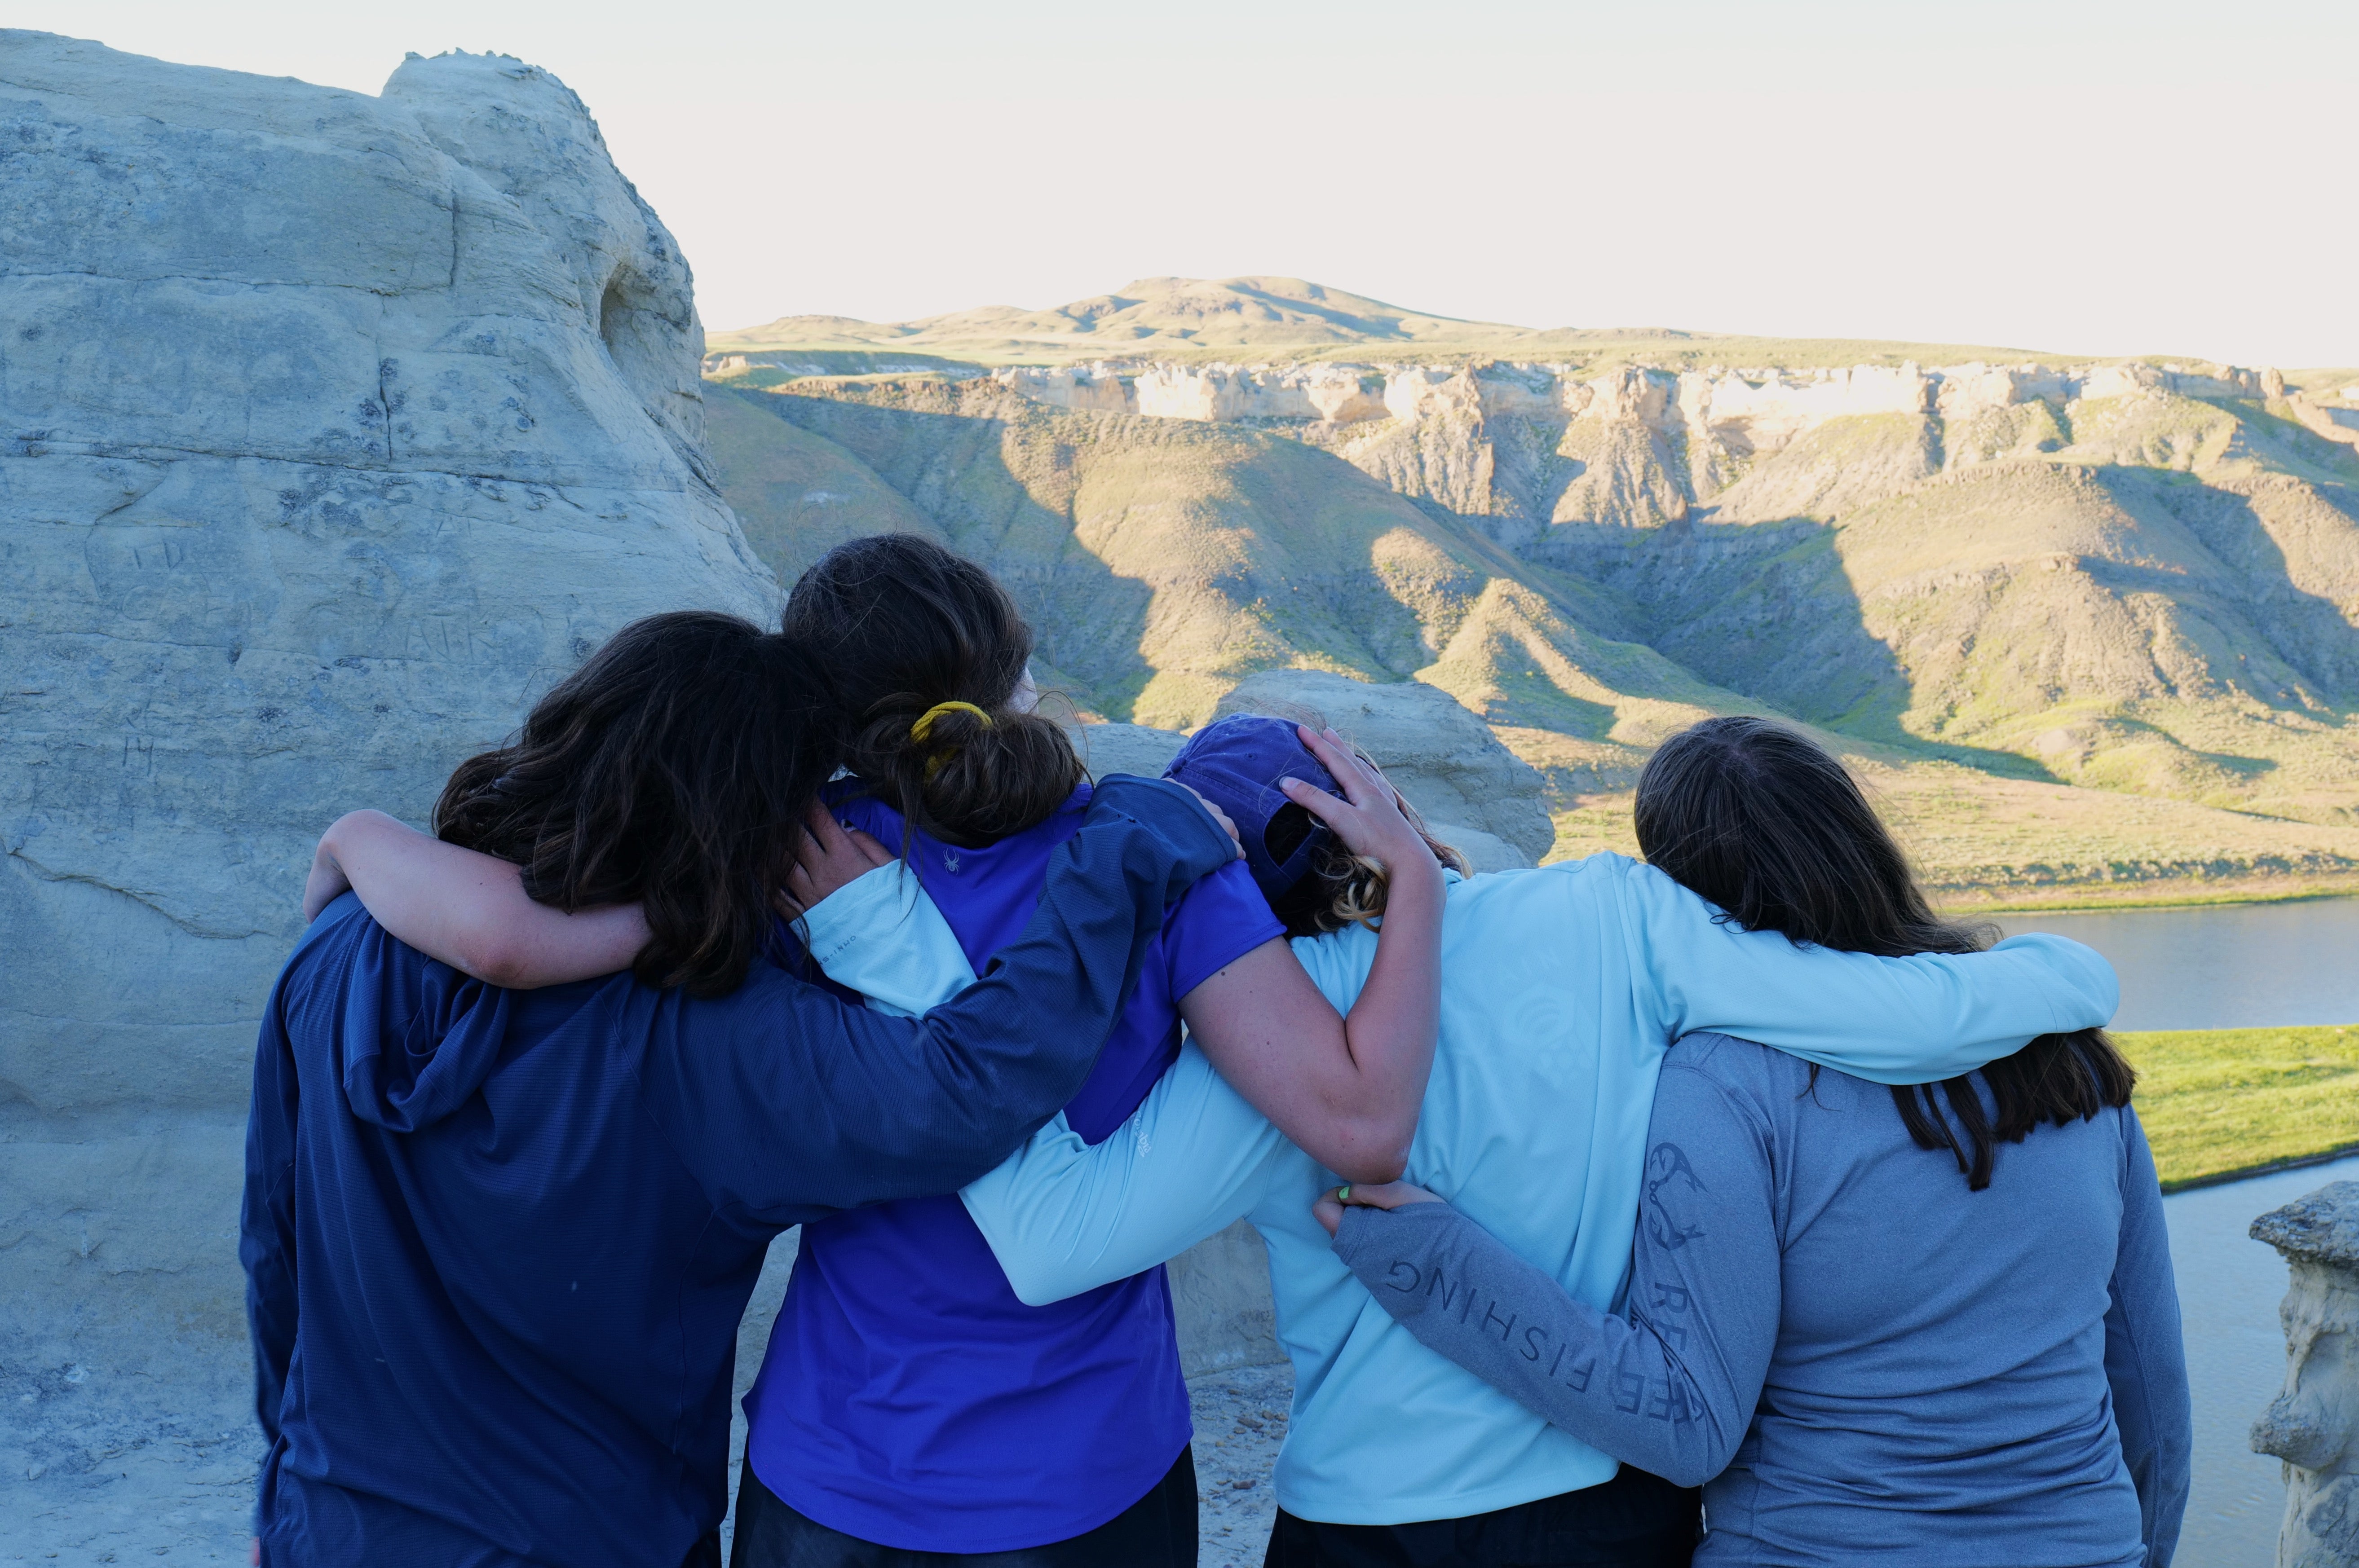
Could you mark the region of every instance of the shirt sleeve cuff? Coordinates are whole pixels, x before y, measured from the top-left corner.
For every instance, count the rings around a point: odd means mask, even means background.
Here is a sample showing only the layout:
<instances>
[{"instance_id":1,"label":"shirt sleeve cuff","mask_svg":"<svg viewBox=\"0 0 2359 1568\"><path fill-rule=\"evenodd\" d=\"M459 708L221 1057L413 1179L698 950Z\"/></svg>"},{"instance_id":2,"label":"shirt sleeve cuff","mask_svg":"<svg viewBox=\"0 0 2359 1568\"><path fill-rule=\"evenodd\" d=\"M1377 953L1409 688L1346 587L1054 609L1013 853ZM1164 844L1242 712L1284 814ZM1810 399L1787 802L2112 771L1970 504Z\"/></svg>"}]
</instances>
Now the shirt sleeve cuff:
<instances>
[{"instance_id":1,"label":"shirt sleeve cuff","mask_svg":"<svg viewBox=\"0 0 2359 1568\"><path fill-rule=\"evenodd\" d=\"M906 873L906 863L897 860L872 869L805 912L803 918L810 956L823 969L865 939L886 936L910 914L920 891L917 877Z\"/></svg>"}]
</instances>

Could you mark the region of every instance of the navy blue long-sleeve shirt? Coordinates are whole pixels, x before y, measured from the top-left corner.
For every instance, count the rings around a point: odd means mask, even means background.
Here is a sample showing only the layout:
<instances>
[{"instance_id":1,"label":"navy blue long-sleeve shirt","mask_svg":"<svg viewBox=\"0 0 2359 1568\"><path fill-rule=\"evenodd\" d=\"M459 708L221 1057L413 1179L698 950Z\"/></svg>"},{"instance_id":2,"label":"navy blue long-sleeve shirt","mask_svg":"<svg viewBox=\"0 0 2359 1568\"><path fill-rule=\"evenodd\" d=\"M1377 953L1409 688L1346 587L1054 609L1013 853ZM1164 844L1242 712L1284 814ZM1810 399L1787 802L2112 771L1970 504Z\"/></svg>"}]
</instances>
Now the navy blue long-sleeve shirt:
<instances>
[{"instance_id":1,"label":"navy blue long-sleeve shirt","mask_svg":"<svg viewBox=\"0 0 2359 1568\"><path fill-rule=\"evenodd\" d=\"M269 1443L257 1511L266 1563L678 1563L722 1521L735 1330L772 1237L854 1204L953 1191L987 1170L1079 1090L1173 897L1234 854L1227 837L1176 786L1117 778L1102 784L1081 831L1053 862L1038 913L977 986L918 1020L858 1010L766 960L729 996L710 1000L643 987L626 974L532 992L502 991L427 958L387 935L348 893L311 925L272 992L257 1050L241 1243L257 1366L257 1412Z\"/></svg>"},{"instance_id":2,"label":"navy blue long-sleeve shirt","mask_svg":"<svg viewBox=\"0 0 2359 1568\"><path fill-rule=\"evenodd\" d=\"M1969 1568L2169 1568L2187 1498L2192 1432L2178 1306L2155 1168L2134 1111L2114 1108L1999 1147L1989 1188L1972 1193L1950 1155L1916 1147L1884 1088L1745 1041L1700 1033L1672 1047L1656 1091L1626 1317L1598 1312L1444 1205L1348 1210L1335 1247L1374 1296L1420 1341L1604 1452L1704 1492L1709 1530L1696 1563L1846 1564L1870 1559Z\"/></svg>"}]
</instances>

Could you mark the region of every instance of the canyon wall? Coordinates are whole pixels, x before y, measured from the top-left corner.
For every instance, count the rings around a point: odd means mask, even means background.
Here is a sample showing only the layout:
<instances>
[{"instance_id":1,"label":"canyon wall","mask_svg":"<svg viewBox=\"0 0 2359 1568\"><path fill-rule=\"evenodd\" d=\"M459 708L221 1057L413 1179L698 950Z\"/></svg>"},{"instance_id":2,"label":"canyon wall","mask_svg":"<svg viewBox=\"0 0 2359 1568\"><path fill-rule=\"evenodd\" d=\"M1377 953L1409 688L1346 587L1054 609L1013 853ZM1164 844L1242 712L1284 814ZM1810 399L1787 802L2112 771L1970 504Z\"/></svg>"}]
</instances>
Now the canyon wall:
<instances>
[{"instance_id":1,"label":"canyon wall","mask_svg":"<svg viewBox=\"0 0 2359 1568\"><path fill-rule=\"evenodd\" d=\"M76 1486L197 1441L251 1432L235 1229L250 1062L268 987L300 929L299 898L316 834L341 811L370 805L422 819L451 765L510 731L531 699L619 625L645 612L701 605L770 619L778 589L747 547L702 459L701 338L687 265L663 224L616 170L580 100L545 71L497 56L410 57L377 96L155 61L43 34L0 32L0 1394L8 1403L0 1468Z\"/></svg>"},{"instance_id":2,"label":"canyon wall","mask_svg":"<svg viewBox=\"0 0 2359 1568\"><path fill-rule=\"evenodd\" d=\"M1674 369L1556 362L1197 364L1105 362L989 373L1031 403L1110 421L1129 414L1291 439L1339 457L1437 520L1462 525L1534 569L1524 587L1562 600L1571 582L1590 592L1575 614L1598 633L1650 647L1720 691L1875 743L1939 746L1977 766L2340 828L2359 824L2348 781L2359 752L2359 387L2290 388L2277 371L2146 362ZM1520 634L1470 660L1446 653L1419 678L1445 685L1489 720L1602 741L1607 725L1538 690L1545 649ZM1550 675L1563 697L1595 700Z\"/></svg>"},{"instance_id":3,"label":"canyon wall","mask_svg":"<svg viewBox=\"0 0 2359 1568\"><path fill-rule=\"evenodd\" d=\"M1259 419L1320 421L1341 425L1387 417L1410 420L1451 413L1558 420L1635 416L1660 435L1703 429L1741 453L1776 449L1818 422L1848 416L1895 413L1962 418L2038 399L2056 402L2128 395L2157 389L2193 397L2262 397L2267 373L2219 364L2194 368L2125 362L2064 368L2041 364L1872 367L1793 371L1776 367L1677 372L1627 367L1596 374L1568 363L1492 362L1464 366L1321 362L1301 366L1107 362L1069 367L1010 367L989 373L1008 389L1054 406L1213 421ZM710 373L723 376L747 368L746 355L715 356Z\"/></svg>"}]
</instances>

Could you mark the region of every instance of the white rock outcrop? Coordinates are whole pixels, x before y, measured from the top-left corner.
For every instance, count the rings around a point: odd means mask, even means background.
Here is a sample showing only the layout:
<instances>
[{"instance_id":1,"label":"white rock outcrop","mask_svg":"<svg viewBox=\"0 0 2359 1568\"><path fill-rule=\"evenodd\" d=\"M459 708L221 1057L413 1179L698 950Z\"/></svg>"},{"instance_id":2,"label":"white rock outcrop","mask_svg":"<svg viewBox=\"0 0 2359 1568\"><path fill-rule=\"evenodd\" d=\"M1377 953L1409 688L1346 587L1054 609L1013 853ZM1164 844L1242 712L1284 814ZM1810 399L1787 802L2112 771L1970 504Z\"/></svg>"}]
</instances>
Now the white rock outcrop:
<instances>
[{"instance_id":1,"label":"white rock outcrop","mask_svg":"<svg viewBox=\"0 0 2359 1568\"><path fill-rule=\"evenodd\" d=\"M2352 1350L2359 1342L2359 1183L2339 1181L2257 1218L2250 1229L2254 1238L2277 1248L2289 1265L2289 1288L2279 1313L2288 1346L2285 1390L2253 1426L2251 1447L2283 1461L2288 1499L2277 1559L2279 1568L2359 1568L2359 1358Z\"/></svg>"},{"instance_id":2,"label":"white rock outcrop","mask_svg":"<svg viewBox=\"0 0 2359 1568\"><path fill-rule=\"evenodd\" d=\"M1477 872L1533 866L1553 848L1554 828L1546 807L1542 775L1506 750L1478 718L1446 693L1419 682L1372 684L1321 671L1281 668L1248 676L1218 703L1216 716L1252 712L1324 720L1372 755L1439 836L1462 851ZM1075 743L1093 778L1115 772L1158 776L1188 739L1184 732L1131 724L1085 724L1074 730Z\"/></svg>"},{"instance_id":3,"label":"white rock outcrop","mask_svg":"<svg viewBox=\"0 0 2359 1568\"><path fill-rule=\"evenodd\" d=\"M1097 723L1076 726L1071 731L1075 747L1093 780L1121 773L1152 779L1161 776L1188 738L1184 732L1127 723Z\"/></svg>"},{"instance_id":4,"label":"white rock outcrop","mask_svg":"<svg viewBox=\"0 0 2359 1568\"><path fill-rule=\"evenodd\" d=\"M219 1382L234 1412L246 1374L234 1228L255 1022L294 936L311 842L336 813L367 804L420 818L451 763L513 729L528 700L622 622L647 611L703 605L767 620L778 593L713 486L701 453L701 335L687 265L660 221L616 170L584 105L551 75L502 56L410 57L376 96L144 59L39 33L0 32L0 143L7 148L0 226L0 1360L18 1474L103 1448L107 1390L148 1373Z\"/></svg>"},{"instance_id":5,"label":"white rock outcrop","mask_svg":"<svg viewBox=\"0 0 2359 1568\"><path fill-rule=\"evenodd\" d=\"M1945 470L2061 445L2077 405L2128 398L2276 398L2321 438L2359 447L2359 414L2287 391L2282 376L2224 365L2156 365L2136 361L2087 365L1852 365L1848 368L1664 370L1632 364L1598 373L1559 363L1233 365L1102 360L1078 368L1006 367L992 373L1002 385L1052 406L1206 422L1270 422L1332 449L1395 488L1462 513L1647 527L1685 518L1693 504L1733 504L1722 521L1763 521L1784 506L1812 512L1839 492L1880 492ZM1837 420L1903 420L1918 431L1918 454L1890 474L1843 474L1855 454L1828 449L1820 481L1789 480L1761 493L1738 490L1752 465ZM1511 472L1537 462L1562 464L1567 478L1545 495L1516 495ZM1493 528L1502 545L1528 546L1532 531L1509 524Z\"/></svg>"},{"instance_id":6,"label":"white rock outcrop","mask_svg":"<svg viewBox=\"0 0 2359 1568\"><path fill-rule=\"evenodd\" d=\"M1246 678L1220 701L1215 713L1258 712L1321 718L1372 755L1439 837L1462 851L1476 872L1534 866L1554 845L1554 827L1544 802L1544 778L1499 742L1480 719L1440 689L1415 681L1376 685L1322 671L1287 669L1265 671Z\"/></svg>"}]
</instances>

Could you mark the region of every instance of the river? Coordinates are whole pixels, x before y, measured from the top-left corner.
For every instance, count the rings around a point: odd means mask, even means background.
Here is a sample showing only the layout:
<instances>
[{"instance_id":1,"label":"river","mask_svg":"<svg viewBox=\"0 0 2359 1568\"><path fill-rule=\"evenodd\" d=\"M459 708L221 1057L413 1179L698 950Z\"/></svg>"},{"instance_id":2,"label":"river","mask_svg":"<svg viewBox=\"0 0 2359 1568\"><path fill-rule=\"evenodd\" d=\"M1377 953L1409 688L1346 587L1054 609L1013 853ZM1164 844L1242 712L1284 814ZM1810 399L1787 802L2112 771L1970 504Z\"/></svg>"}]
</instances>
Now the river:
<instances>
[{"instance_id":1,"label":"river","mask_svg":"<svg viewBox=\"0 0 2359 1568\"><path fill-rule=\"evenodd\" d=\"M2114 1025L2125 1031L2359 1023L2359 898L2277 903L2000 917L2006 932L2049 931L2086 943L2111 959L2123 979L2123 1002Z\"/></svg>"},{"instance_id":2,"label":"river","mask_svg":"<svg viewBox=\"0 0 2359 1568\"><path fill-rule=\"evenodd\" d=\"M2193 1485L2177 1568L2270 1568L2285 1496L2278 1462L2249 1452L2249 1425L2282 1387L2285 1352L2276 1308L2286 1289L2287 1271L2277 1252L2246 1234L2254 1217L2332 1181L2359 1179L2359 1158L2170 1195L2165 1206L2181 1303L2194 1415ZM2006 932L2051 931L2090 944L2114 962L2123 979L2123 1006L2115 1023L2125 1030L2359 1023L2359 899L2288 903L2005 917Z\"/></svg>"},{"instance_id":3,"label":"river","mask_svg":"<svg viewBox=\"0 0 2359 1568\"><path fill-rule=\"evenodd\" d=\"M2253 1218L2331 1182L2359 1180L2359 1156L2348 1160L2178 1194L2164 1199L2181 1307L2194 1418L2193 1485L2176 1568L2271 1568L2285 1499L2279 1461L2249 1452L2249 1426L2283 1387L2286 1347L2276 1313L2287 1285L2287 1268L2277 1251L2247 1235Z\"/></svg>"}]
</instances>

